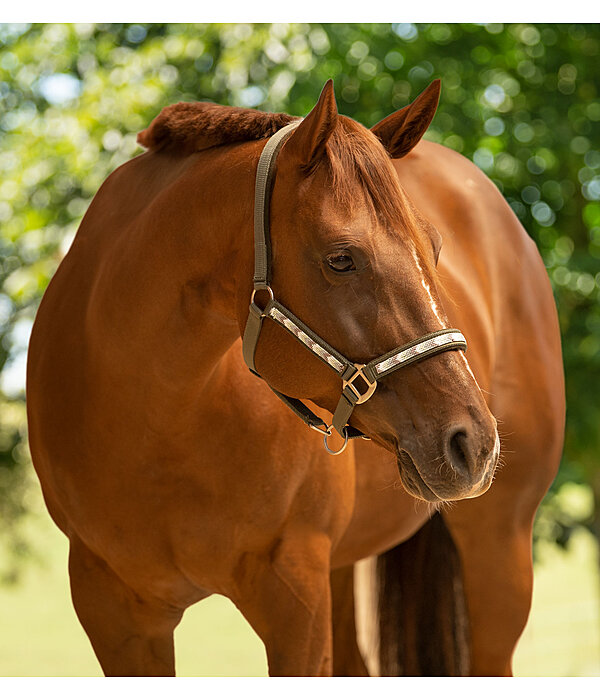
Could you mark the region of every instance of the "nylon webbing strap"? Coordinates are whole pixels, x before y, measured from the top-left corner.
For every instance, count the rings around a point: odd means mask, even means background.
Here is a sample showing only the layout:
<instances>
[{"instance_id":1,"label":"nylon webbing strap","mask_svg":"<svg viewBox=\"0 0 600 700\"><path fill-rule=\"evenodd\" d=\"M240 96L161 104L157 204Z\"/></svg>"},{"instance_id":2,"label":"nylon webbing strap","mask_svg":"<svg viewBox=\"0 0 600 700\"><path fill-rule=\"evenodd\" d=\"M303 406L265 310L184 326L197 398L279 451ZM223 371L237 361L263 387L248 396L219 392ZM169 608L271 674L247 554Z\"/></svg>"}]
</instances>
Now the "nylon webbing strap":
<instances>
[{"instance_id":1,"label":"nylon webbing strap","mask_svg":"<svg viewBox=\"0 0 600 700\"><path fill-rule=\"evenodd\" d=\"M265 315L272 319L287 330L291 334L296 338L321 360L341 376L348 367L354 364L317 335L305 324L281 304L276 301L271 301L265 310Z\"/></svg>"},{"instance_id":2,"label":"nylon webbing strap","mask_svg":"<svg viewBox=\"0 0 600 700\"><path fill-rule=\"evenodd\" d=\"M242 346L243 356L246 363L250 370L258 376L255 365L255 354L258 341L262 327L263 320L265 317L260 308L256 304L251 303L249 309L249 313L244 333Z\"/></svg>"},{"instance_id":3,"label":"nylon webbing strap","mask_svg":"<svg viewBox=\"0 0 600 700\"><path fill-rule=\"evenodd\" d=\"M357 398L355 393L349 387L345 387L343 390L337 406L332 418L332 425L340 435L343 435L344 431L348 425L350 417L357 403Z\"/></svg>"},{"instance_id":4,"label":"nylon webbing strap","mask_svg":"<svg viewBox=\"0 0 600 700\"><path fill-rule=\"evenodd\" d=\"M256 290L270 286L270 265L269 206L272 187L272 181L274 174L274 164L277 156L286 139L299 124L300 120L289 124L281 129L269 139L261 154L257 169L255 185L254 234L255 253L254 286Z\"/></svg>"},{"instance_id":5,"label":"nylon webbing strap","mask_svg":"<svg viewBox=\"0 0 600 700\"><path fill-rule=\"evenodd\" d=\"M421 337L389 352L382 356L370 362L365 369L371 372L375 381L400 368L443 351L455 349L466 351L467 345L464 335L457 329L442 329Z\"/></svg>"}]
</instances>

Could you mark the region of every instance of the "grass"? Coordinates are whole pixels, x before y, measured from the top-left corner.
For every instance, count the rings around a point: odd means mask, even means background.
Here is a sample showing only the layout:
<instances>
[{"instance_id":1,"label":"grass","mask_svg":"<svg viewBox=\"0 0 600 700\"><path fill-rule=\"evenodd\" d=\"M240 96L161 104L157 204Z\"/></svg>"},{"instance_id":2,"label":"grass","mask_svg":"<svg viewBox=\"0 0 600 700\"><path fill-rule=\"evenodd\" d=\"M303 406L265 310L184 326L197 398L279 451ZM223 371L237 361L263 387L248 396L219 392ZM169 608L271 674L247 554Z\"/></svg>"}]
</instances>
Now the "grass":
<instances>
[{"instance_id":1,"label":"grass","mask_svg":"<svg viewBox=\"0 0 600 700\"><path fill-rule=\"evenodd\" d=\"M29 522L30 532L43 556L43 564L31 562L27 566L22 584L13 588L0 588L0 676L37 677L86 677L103 675L88 640L78 621L71 603L67 571L68 542L44 513L35 517L35 522ZM213 596L207 600L187 610L175 636L178 676L267 676L267 669L264 646L237 609L226 598Z\"/></svg>"},{"instance_id":2,"label":"grass","mask_svg":"<svg viewBox=\"0 0 600 700\"><path fill-rule=\"evenodd\" d=\"M66 569L67 541L44 514L35 517L29 525L47 564L29 563L21 586L0 589L0 676L100 676L101 672L88 640L77 620L70 601ZM515 676L600 676L600 619L598 593L600 586L595 565L597 554L593 540L583 532L574 537L569 551L563 552L549 546L543 548L537 568L532 614L515 655ZM228 600L217 595L188 610L176 632L177 673L181 676L265 676L267 669L263 645L240 614Z\"/></svg>"},{"instance_id":3,"label":"grass","mask_svg":"<svg viewBox=\"0 0 600 700\"><path fill-rule=\"evenodd\" d=\"M598 556L597 546L590 534L584 531L574 534L567 552L551 545L539 546L539 562L536 566L532 612L516 653L514 667L515 675L526 676L600 676L600 584L597 566Z\"/></svg>"}]
</instances>

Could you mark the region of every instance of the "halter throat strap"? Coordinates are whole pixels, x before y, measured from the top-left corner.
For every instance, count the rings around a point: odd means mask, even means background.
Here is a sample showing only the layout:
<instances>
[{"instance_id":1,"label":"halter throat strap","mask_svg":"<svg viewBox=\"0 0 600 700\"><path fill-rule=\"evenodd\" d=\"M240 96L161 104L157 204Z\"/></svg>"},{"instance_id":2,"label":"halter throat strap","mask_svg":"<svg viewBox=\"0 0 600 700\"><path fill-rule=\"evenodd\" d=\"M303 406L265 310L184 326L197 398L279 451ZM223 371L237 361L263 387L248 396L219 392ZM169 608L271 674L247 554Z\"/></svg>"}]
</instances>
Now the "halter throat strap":
<instances>
[{"instance_id":1,"label":"halter throat strap","mask_svg":"<svg viewBox=\"0 0 600 700\"><path fill-rule=\"evenodd\" d=\"M356 405L363 403L373 395L381 378L396 370L437 353L448 350L467 350L466 340L458 329L442 329L421 337L389 352L365 364L354 363L330 345L275 299L271 284L271 253L269 223L270 201L274 178L276 158L282 146L302 120L297 120L282 128L269 139L262 152L258 162L255 185L254 230L254 289L250 300L249 313L243 337L243 357L251 372L262 378L255 368L255 354L264 320L268 318L284 328L317 357L339 375L342 381L342 391L330 426L298 399L285 395L267 384L276 395L300 418L311 428L323 434L326 450L332 454L339 454L346 446L349 439L361 437L368 439L362 432L349 425L349 419ZM344 446L336 452L329 448L327 441L333 427L344 439ZM268 300L262 308L255 301L256 294L264 290L268 296Z\"/></svg>"}]
</instances>

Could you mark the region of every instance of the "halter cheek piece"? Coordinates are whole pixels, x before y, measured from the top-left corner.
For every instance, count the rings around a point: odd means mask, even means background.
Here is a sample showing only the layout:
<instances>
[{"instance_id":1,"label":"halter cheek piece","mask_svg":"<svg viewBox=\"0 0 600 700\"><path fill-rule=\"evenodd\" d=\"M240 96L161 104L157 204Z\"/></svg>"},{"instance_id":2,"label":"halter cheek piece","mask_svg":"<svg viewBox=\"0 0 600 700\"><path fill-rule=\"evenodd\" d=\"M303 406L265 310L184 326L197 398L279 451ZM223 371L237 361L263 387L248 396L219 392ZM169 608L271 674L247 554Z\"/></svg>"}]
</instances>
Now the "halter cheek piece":
<instances>
[{"instance_id":1,"label":"halter cheek piece","mask_svg":"<svg viewBox=\"0 0 600 700\"><path fill-rule=\"evenodd\" d=\"M269 318L287 330L317 357L339 375L342 381L342 392L330 427L298 399L285 395L270 387L275 394L300 418L311 428L324 435L325 448L332 454L340 454L345 448L349 439L361 437L370 439L348 423L355 406L365 402L374 394L379 380L397 369L443 351L457 349L466 350L467 344L461 332L455 329L444 329L433 332L395 349L365 364L353 363L332 347L309 328L291 312L276 300L271 286L269 220L269 207L275 161L278 153L286 139L301 121L295 121L278 131L270 138L261 154L257 169L255 191L254 226L255 259L254 288L250 301L249 314L243 337L243 354L246 364L255 375L260 377L253 362L264 319ZM335 452L328 447L327 439L332 433L332 426L345 439L341 449ZM256 294L261 290L266 292L269 298L263 309L254 302Z\"/></svg>"}]
</instances>

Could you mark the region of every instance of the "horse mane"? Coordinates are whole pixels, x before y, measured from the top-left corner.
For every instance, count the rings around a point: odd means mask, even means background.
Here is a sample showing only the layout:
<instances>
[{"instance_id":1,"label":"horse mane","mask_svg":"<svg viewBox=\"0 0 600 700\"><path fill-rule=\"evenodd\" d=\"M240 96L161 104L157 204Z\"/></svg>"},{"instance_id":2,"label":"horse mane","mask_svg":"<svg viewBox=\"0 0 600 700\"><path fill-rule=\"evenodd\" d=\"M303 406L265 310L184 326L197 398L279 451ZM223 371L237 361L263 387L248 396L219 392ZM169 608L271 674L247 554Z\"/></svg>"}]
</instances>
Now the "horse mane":
<instances>
[{"instance_id":1,"label":"horse mane","mask_svg":"<svg viewBox=\"0 0 600 700\"><path fill-rule=\"evenodd\" d=\"M412 232L423 225L421 218L409 202L399 183L390 158L379 140L372 132L348 117L339 114L336 127L327 142L325 159L331 178L333 196L351 212L357 205L356 186L358 182L365 195L365 201L373 216L385 225ZM266 139L297 118L284 113L270 113L252 109L226 106L205 102L181 102L164 108L148 127L138 135L138 142L151 151L167 150L178 153L187 154L226 144Z\"/></svg>"},{"instance_id":2,"label":"horse mane","mask_svg":"<svg viewBox=\"0 0 600 700\"><path fill-rule=\"evenodd\" d=\"M166 148L184 153L199 151L224 144L262 139L269 137L295 118L283 113L267 113L256 110L224 106L206 102L181 102L164 108L145 130L138 134L138 143L151 151L155 151Z\"/></svg>"}]
</instances>

